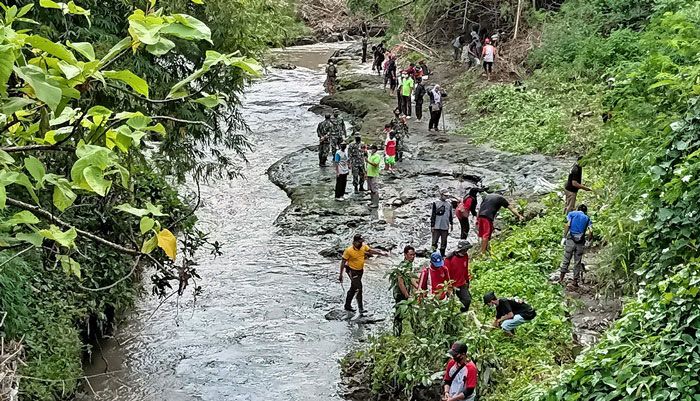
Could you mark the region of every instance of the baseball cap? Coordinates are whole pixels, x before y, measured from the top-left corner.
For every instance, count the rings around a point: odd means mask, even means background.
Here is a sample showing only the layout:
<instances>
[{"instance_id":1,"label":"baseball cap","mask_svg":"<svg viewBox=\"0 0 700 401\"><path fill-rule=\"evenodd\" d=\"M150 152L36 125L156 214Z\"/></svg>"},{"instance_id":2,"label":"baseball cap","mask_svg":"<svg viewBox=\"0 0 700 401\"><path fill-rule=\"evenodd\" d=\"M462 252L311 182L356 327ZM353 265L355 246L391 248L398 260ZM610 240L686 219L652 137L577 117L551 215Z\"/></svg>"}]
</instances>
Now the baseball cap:
<instances>
[{"instance_id":1,"label":"baseball cap","mask_svg":"<svg viewBox=\"0 0 700 401\"><path fill-rule=\"evenodd\" d=\"M441 267L445 264L444 263L441 253L438 251L436 251L431 254L431 264L436 267Z\"/></svg>"},{"instance_id":2,"label":"baseball cap","mask_svg":"<svg viewBox=\"0 0 700 401\"><path fill-rule=\"evenodd\" d=\"M472 248L472 245L469 241L465 240L460 240L457 245L457 251L468 250Z\"/></svg>"},{"instance_id":3,"label":"baseball cap","mask_svg":"<svg viewBox=\"0 0 700 401\"><path fill-rule=\"evenodd\" d=\"M355 234L353 238L353 242L364 242L364 240L361 234Z\"/></svg>"},{"instance_id":4,"label":"baseball cap","mask_svg":"<svg viewBox=\"0 0 700 401\"><path fill-rule=\"evenodd\" d=\"M496 297L493 291L489 291L491 292L486 293L483 297L484 304L488 304L492 301L496 299Z\"/></svg>"},{"instance_id":5,"label":"baseball cap","mask_svg":"<svg viewBox=\"0 0 700 401\"><path fill-rule=\"evenodd\" d=\"M450 189L445 188L443 189L441 189L440 192L441 195L450 196L451 196L451 194L449 190Z\"/></svg>"},{"instance_id":6,"label":"baseball cap","mask_svg":"<svg viewBox=\"0 0 700 401\"><path fill-rule=\"evenodd\" d=\"M460 354L466 354L468 350L468 349L467 345L462 342L458 341L457 341L452 344L452 345L448 353L451 357L455 357Z\"/></svg>"}]
</instances>

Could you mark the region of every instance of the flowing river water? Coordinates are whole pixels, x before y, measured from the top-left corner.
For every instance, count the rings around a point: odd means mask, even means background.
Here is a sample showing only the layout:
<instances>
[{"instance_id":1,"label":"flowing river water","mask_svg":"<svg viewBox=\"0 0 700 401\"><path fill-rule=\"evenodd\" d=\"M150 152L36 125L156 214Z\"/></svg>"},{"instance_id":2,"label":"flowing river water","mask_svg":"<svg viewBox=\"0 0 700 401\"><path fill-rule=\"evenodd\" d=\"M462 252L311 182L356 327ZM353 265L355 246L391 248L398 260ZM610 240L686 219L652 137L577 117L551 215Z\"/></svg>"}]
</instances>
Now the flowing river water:
<instances>
[{"instance_id":1,"label":"flowing river water","mask_svg":"<svg viewBox=\"0 0 700 401\"><path fill-rule=\"evenodd\" d=\"M280 52L284 59L300 67L293 70L271 69L265 77L246 89L242 112L252 132L249 138L254 146L242 171L246 179L217 180L201 186L202 205L197 212L201 228L222 244L223 256L214 259L204 251L199 257L202 293L194 303L191 295L169 299L153 314L160 301L152 298L143 301L129 321L121 327L115 338L102 344L102 352L95 352L87 372L96 395L91 399L124 401L259 400L274 399L297 400L338 400L339 359L373 328L346 321L329 321L323 317L330 309L342 307L343 289L336 281L338 261L322 257L318 252L324 245L317 236L281 235L273 223L290 203L286 194L268 179L266 170L281 157L317 142L316 127L321 117L307 110L323 96L323 65L331 53L341 45L324 44L299 47ZM388 314L387 284L379 265L388 261L369 261L365 282L365 299L377 314Z\"/></svg>"}]
</instances>

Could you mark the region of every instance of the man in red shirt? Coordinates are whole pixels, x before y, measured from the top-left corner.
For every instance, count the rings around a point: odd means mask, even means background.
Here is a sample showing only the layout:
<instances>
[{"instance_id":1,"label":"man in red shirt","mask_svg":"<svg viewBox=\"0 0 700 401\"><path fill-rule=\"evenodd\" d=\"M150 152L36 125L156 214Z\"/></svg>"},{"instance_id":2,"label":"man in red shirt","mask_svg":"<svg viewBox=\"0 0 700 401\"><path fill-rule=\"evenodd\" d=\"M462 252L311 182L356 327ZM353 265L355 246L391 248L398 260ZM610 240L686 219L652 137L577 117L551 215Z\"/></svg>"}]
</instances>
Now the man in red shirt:
<instances>
[{"instance_id":1,"label":"man in red shirt","mask_svg":"<svg viewBox=\"0 0 700 401\"><path fill-rule=\"evenodd\" d=\"M428 290L442 300L446 298L450 290L449 286L450 278L448 270L444 265L444 261L440 252L436 251L431 256L431 260L430 265L422 269L419 279L419 288L426 291Z\"/></svg>"},{"instance_id":2,"label":"man in red shirt","mask_svg":"<svg viewBox=\"0 0 700 401\"><path fill-rule=\"evenodd\" d=\"M469 263L469 258L468 251L472 246L467 240L460 240L456 249L445 258L445 263L450 277L453 281L452 285L458 298L463 305L462 312L468 312L471 302L471 295L469 289L470 276L468 267Z\"/></svg>"},{"instance_id":3,"label":"man in red shirt","mask_svg":"<svg viewBox=\"0 0 700 401\"><path fill-rule=\"evenodd\" d=\"M471 401L475 400L478 374L476 366L467 355L468 347L463 343L458 341L454 343L448 353L452 358L447 364L444 376L444 390L443 401Z\"/></svg>"}]
</instances>

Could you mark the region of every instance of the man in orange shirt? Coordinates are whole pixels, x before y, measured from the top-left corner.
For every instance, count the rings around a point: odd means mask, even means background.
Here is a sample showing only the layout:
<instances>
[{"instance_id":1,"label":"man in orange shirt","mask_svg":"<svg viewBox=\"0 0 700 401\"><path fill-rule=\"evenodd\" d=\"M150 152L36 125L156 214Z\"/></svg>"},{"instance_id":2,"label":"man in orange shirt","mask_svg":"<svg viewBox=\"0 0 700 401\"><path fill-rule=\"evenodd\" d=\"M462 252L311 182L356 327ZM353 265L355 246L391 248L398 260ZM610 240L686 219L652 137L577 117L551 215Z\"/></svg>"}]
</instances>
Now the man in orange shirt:
<instances>
[{"instance_id":1,"label":"man in orange shirt","mask_svg":"<svg viewBox=\"0 0 700 401\"><path fill-rule=\"evenodd\" d=\"M343 270L348 275L351 281L350 287L347 293L344 309L348 312L356 312L352 305L352 299L356 297L359 312L362 317L368 313L363 307L362 290L362 278L366 256L377 255L387 255L387 253L377 250L371 249L364 241L360 234L356 234L353 238L353 243L343 252L338 280L341 284L343 280Z\"/></svg>"}]
</instances>

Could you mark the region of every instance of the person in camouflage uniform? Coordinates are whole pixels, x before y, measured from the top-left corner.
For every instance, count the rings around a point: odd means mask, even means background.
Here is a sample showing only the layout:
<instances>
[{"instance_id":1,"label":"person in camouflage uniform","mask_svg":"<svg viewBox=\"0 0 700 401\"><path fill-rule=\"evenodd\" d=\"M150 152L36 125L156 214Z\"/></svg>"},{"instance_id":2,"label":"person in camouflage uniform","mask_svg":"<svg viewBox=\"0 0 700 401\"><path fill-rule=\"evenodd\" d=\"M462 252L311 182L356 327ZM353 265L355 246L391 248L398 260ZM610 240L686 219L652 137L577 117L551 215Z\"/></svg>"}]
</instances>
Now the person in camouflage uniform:
<instances>
[{"instance_id":1,"label":"person in camouflage uniform","mask_svg":"<svg viewBox=\"0 0 700 401\"><path fill-rule=\"evenodd\" d=\"M334 126L331 117L331 113L325 113L325 120L319 123L317 129L317 134L319 138L319 146L318 150L319 162L319 166L325 167L330 148L331 138L334 130Z\"/></svg>"},{"instance_id":2,"label":"person in camouflage uniform","mask_svg":"<svg viewBox=\"0 0 700 401\"><path fill-rule=\"evenodd\" d=\"M397 162L401 162L403 158L403 152L406 150L405 141L408 137L408 127L406 123L406 117L400 113L398 108L393 111L395 116L391 122L391 126L396 135L397 145L397 154L396 158Z\"/></svg>"},{"instance_id":3,"label":"person in camouflage uniform","mask_svg":"<svg viewBox=\"0 0 700 401\"><path fill-rule=\"evenodd\" d=\"M367 156L365 146L362 142L359 133L356 133L354 137L355 141L347 147L352 171L354 192L365 191L364 184L366 169L365 161Z\"/></svg>"},{"instance_id":4,"label":"person in camouflage uniform","mask_svg":"<svg viewBox=\"0 0 700 401\"><path fill-rule=\"evenodd\" d=\"M344 121L340 114L339 110L335 110L332 122L333 124L333 133L331 136L331 141L330 145L332 154L334 155L338 148L340 143L344 142L346 135L346 130Z\"/></svg>"}]
</instances>

